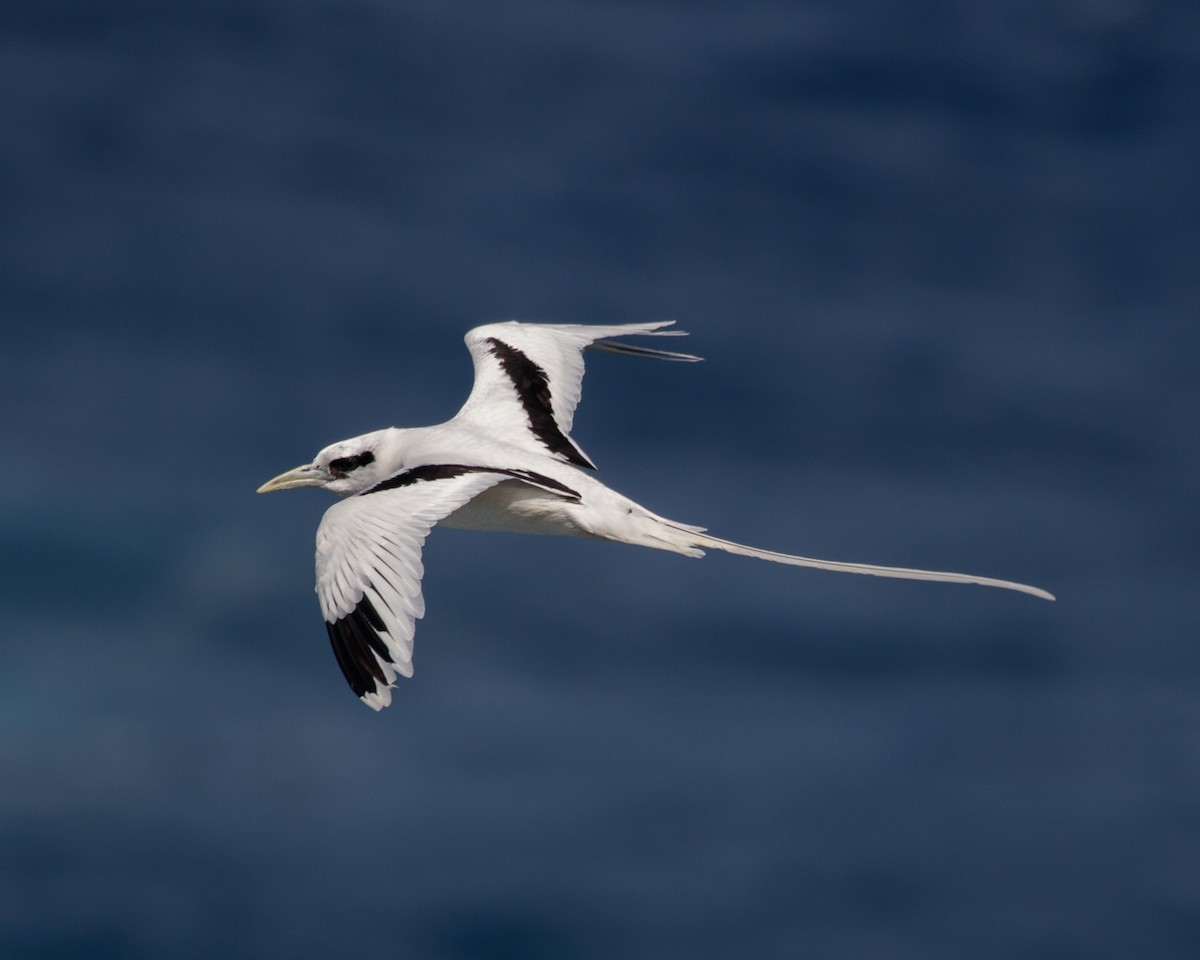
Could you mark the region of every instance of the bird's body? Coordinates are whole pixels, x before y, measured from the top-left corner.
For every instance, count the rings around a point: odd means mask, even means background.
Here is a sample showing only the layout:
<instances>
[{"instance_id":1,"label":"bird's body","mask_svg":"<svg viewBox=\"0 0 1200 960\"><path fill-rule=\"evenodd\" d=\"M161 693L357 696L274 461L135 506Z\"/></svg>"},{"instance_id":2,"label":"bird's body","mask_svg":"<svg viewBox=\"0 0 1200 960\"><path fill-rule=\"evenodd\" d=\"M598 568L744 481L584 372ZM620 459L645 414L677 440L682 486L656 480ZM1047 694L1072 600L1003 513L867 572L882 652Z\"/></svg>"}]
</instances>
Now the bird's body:
<instances>
[{"instance_id":1,"label":"bird's body","mask_svg":"<svg viewBox=\"0 0 1200 960\"><path fill-rule=\"evenodd\" d=\"M610 326L524 324L511 322L477 327L465 336L475 364L475 383L466 403L453 419L433 427L385 429L330 445L313 460L262 485L260 492L303 486L321 486L345 497L326 512L317 533L317 591L334 651L351 688L372 708L387 706L397 675L411 676L414 621L423 615L421 547L434 524L478 530L561 535L616 541L700 557L707 548L794 565L889 577L971 583L1006 588L1053 600L1047 592L1024 584L970 575L820 560L762 550L711 537L700 528L661 517L601 483L590 471L595 466L569 435L580 393L585 349L692 362L699 357L611 342L611 338L632 335L679 335L664 322Z\"/></svg>"}]
</instances>

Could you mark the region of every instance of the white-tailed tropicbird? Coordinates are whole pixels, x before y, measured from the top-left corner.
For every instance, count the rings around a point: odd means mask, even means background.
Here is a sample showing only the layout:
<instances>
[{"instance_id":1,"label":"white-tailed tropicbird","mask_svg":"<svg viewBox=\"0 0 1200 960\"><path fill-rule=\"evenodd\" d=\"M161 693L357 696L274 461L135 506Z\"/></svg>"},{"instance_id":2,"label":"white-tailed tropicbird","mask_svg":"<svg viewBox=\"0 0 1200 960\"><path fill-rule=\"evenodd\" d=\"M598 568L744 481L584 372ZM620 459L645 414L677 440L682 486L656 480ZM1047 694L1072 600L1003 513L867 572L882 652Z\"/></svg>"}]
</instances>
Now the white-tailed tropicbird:
<instances>
[{"instance_id":1,"label":"white-tailed tropicbird","mask_svg":"<svg viewBox=\"0 0 1200 960\"><path fill-rule=\"evenodd\" d=\"M260 486L259 493L305 486L321 486L344 497L325 512L316 537L316 590L334 652L351 689L376 711L389 704L397 675L411 676L415 620L423 616L421 547L434 524L479 530L563 535L616 541L700 557L706 548L798 566L898 578L978 584L1009 589L1052 600L1052 594L1030 585L973 575L813 559L754 548L709 536L701 528L663 518L607 487L581 468L595 469L591 460L570 437L573 415L581 395L584 349L678 361L699 361L697 356L612 342L612 338L631 335L680 336L683 331L664 330L672 321L603 326L526 324L513 321L476 327L464 337L474 362L475 382L465 404L451 420L432 427L383 429L327 446L311 463L294 468Z\"/></svg>"}]
</instances>

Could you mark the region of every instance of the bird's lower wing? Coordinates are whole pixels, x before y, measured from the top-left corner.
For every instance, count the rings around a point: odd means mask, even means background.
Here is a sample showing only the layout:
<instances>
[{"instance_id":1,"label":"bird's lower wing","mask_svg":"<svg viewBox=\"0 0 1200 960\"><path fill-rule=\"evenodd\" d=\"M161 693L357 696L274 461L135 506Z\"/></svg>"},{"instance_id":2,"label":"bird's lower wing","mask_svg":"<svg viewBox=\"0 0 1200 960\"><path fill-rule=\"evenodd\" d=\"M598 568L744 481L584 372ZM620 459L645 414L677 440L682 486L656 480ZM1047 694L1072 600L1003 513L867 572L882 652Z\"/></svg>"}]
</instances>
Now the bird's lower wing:
<instances>
[{"instance_id":1,"label":"bird's lower wing","mask_svg":"<svg viewBox=\"0 0 1200 960\"><path fill-rule=\"evenodd\" d=\"M327 510L318 529L316 549L316 589L334 654L352 690L376 711L388 705L397 675L411 676L415 620L424 615L421 550L426 537L436 523L506 477L504 473L478 472L429 472L428 478L343 499Z\"/></svg>"}]
</instances>

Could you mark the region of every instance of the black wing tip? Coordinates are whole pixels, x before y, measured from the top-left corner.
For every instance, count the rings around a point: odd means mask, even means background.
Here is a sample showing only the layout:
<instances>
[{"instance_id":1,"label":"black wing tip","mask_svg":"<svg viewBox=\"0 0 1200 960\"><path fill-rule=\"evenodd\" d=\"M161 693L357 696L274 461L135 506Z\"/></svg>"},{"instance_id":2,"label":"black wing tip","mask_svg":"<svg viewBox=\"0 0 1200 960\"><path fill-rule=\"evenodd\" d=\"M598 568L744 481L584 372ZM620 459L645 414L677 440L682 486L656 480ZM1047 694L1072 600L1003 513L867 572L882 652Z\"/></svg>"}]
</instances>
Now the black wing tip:
<instances>
[{"instance_id":1,"label":"black wing tip","mask_svg":"<svg viewBox=\"0 0 1200 960\"><path fill-rule=\"evenodd\" d=\"M381 662L395 664L379 633L385 629L384 621L365 594L352 611L338 620L325 623L333 651L344 677L355 694L361 698L387 688L390 684Z\"/></svg>"}]
</instances>

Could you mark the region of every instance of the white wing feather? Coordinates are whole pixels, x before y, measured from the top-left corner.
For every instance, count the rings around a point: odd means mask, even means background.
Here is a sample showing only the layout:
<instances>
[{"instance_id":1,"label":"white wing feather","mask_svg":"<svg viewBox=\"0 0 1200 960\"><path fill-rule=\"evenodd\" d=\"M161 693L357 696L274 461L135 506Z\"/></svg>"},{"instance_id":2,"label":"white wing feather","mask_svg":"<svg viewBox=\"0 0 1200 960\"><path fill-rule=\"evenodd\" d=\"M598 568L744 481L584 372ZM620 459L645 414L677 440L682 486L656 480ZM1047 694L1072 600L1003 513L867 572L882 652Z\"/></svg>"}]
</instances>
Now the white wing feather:
<instances>
[{"instance_id":1,"label":"white wing feather","mask_svg":"<svg viewBox=\"0 0 1200 960\"><path fill-rule=\"evenodd\" d=\"M531 427L529 404L537 404L536 398L522 396L514 383L512 368L507 369L497 350L497 342L531 362L543 378L554 426L569 444L574 413L581 396L585 349L672 360L695 361L701 358L682 353L604 342L621 336L683 336L684 331L662 330L674 321L611 325L527 324L512 321L476 327L464 336L474 363L475 378L472 390L456 417L483 426L493 437L545 455L549 448ZM572 459L550 448L551 454L562 460ZM582 465L592 465L584 458Z\"/></svg>"},{"instance_id":2,"label":"white wing feather","mask_svg":"<svg viewBox=\"0 0 1200 960\"><path fill-rule=\"evenodd\" d=\"M411 676L415 621L425 614L421 588L423 543L434 525L486 489L506 478L501 474L476 472L455 477L417 482L407 486L349 497L327 509L316 534L316 590L323 616L330 627L335 653L350 684L367 704L377 710L389 704L396 675ZM360 641L351 652L339 648L333 630L341 624L370 630L379 643ZM379 620L373 627L364 598Z\"/></svg>"}]
</instances>

